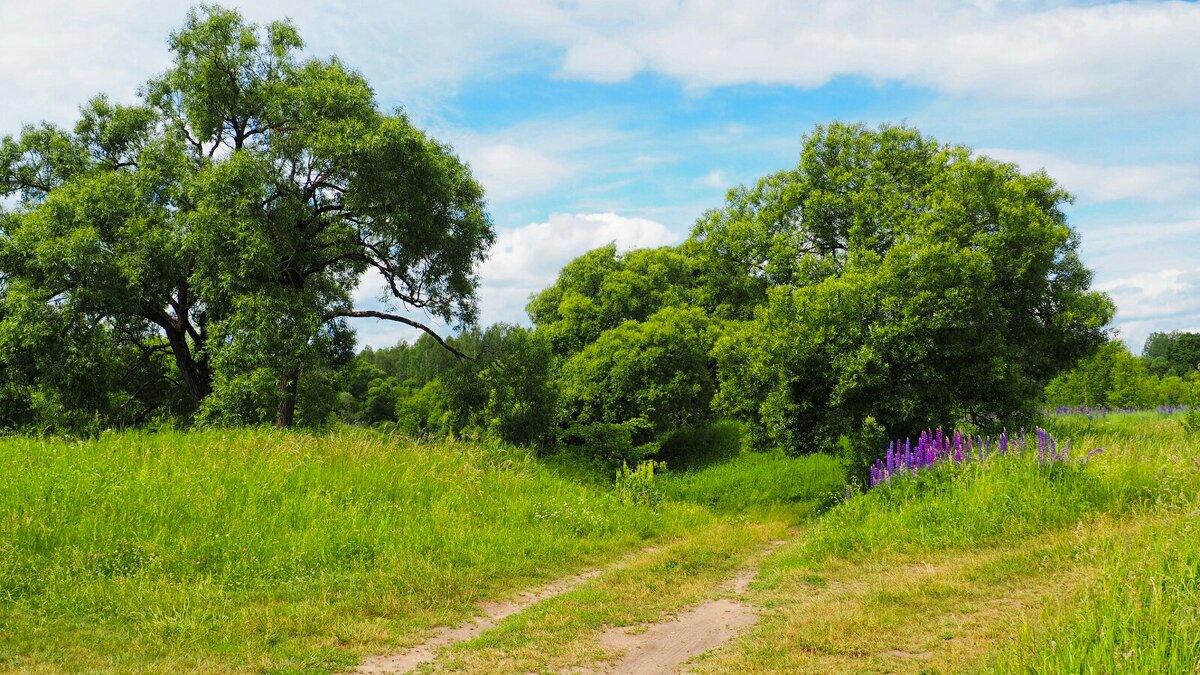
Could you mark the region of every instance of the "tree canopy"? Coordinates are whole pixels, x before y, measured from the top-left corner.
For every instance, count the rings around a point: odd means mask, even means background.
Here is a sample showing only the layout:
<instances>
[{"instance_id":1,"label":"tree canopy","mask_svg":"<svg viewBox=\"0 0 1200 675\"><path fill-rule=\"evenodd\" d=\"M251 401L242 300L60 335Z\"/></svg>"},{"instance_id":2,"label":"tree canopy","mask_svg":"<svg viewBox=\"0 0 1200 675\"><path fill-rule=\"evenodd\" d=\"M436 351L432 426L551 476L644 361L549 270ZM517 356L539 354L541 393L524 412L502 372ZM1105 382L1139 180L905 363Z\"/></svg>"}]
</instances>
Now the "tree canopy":
<instances>
[{"instance_id":1,"label":"tree canopy","mask_svg":"<svg viewBox=\"0 0 1200 675\"><path fill-rule=\"evenodd\" d=\"M382 113L366 80L336 59L299 58L302 40L289 22L250 25L236 11L202 5L169 38L174 65L145 84L137 105L120 105L100 96L87 103L73 132L42 123L0 141L0 188L13 204L0 215L0 329L6 386L19 389L35 378L70 388L67 374L13 372L23 350L60 349L63 363L125 363L175 383L191 406L212 417L258 422L272 410L279 425L292 424L302 372L345 361L352 352L351 317L376 317L415 326L442 341L428 326L403 312L354 308L350 293L366 273L385 281L387 301L464 326L477 318L475 267L495 237L480 187L450 150L413 126L403 112ZM139 401L142 415L164 403L138 388L133 377L118 399ZM97 415L114 415L111 405L95 402ZM174 367L165 369L155 355L169 354Z\"/></svg>"},{"instance_id":2,"label":"tree canopy","mask_svg":"<svg viewBox=\"0 0 1200 675\"><path fill-rule=\"evenodd\" d=\"M736 318L716 347L721 385L716 402L719 409L747 421L760 445L820 449L872 417L890 433L910 433L925 427L965 420L985 426L1026 414L1038 403L1043 385L1104 342L1113 307L1105 295L1089 290L1091 275L1077 256L1077 238L1059 207L1071 198L1045 173L1022 174L1016 166L973 155L966 147L941 144L908 127L830 124L807 135L797 167L762 179L755 186L731 191L727 205L699 220L691 241L714 288L708 292L714 311Z\"/></svg>"}]
</instances>

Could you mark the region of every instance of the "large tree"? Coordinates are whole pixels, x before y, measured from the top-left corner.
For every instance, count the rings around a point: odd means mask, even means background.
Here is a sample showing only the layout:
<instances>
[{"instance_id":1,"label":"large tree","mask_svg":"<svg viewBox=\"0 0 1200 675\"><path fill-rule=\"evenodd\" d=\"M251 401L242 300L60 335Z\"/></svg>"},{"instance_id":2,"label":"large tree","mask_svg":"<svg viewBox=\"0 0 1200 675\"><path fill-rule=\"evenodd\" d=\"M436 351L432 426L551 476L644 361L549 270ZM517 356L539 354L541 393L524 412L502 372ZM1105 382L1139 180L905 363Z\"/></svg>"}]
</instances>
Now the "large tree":
<instances>
[{"instance_id":1,"label":"large tree","mask_svg":"<svg viewBox=\"0 0 1200 675\"><path fill-rule=\"evenodd\" d=\"M1016 166L973 155L966 147L939 144L911 128L831 124L807 136L798 166L731 193L727 206L700 219L690 243L710 284L706 294L716 311L737 318L716 347L721 386L715 403L724 411L747 421L759 445L802 451L828 447L840 434L851 433L870 416L895 434L911 434L928 425L968 421L987 426L1031 412L1048 380L1104 343L1113 305L1104 295L1089 290L1091 275L1077 256L1077 239L1061 208L1070 198L1046 173L1022 174Z\"/></svg>"},{"instance_id":2,"label":"large tree","mask_svg":"<svg viewBox=\"0 0 1200 675\"><path fill-rule=\"evenodd\" d=\"M0 267L6 332L16 320L64 321L53 317L86 315L91 324L129 344L161 345L172 355L177 380L195 406L206 405L215 416L262 416L262 397L272 403L278 425L291 425L295 412L298 380L305 369L346 355L349 335L346 319L370 316L415 326L441 341L432 329L409 312L355 308L350 293L367 272L383 278L388 302L451 322L470 323L477 317L475 267L494 238L480 187L450 150L414 127L402 112L382 113L365 79L335 59L299 58L302 42L290 22L250 25L237 12L203 5L169 39L174 65L145 85L139 105L121 107L100 96L87 104L73 133L48 125L26 128L18 138L5 137L0 148L0 190L16 203L0 216ZM52 307L54 312L20 311L23 306ZM251 398L259 403L249 413L244 403Z\"/></svg>"}]
</instances>

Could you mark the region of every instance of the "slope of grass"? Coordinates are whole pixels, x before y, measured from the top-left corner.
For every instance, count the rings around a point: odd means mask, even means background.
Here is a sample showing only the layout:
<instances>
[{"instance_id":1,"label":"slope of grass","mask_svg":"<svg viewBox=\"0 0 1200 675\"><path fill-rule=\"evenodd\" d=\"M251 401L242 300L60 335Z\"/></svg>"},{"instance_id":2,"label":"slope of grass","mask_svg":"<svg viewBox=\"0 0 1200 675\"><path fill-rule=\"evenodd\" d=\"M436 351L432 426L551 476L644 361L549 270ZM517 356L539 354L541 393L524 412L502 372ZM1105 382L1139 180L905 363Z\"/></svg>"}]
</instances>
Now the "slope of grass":
<instances>
[{"instance_id":1,"label":"slope of grass","mask_svg":"<svg viewBox=\"0 0 1200 675\"><path fill-rule=\"evenodd\" d=\"M55 667L70 670L329 670L355 664L361 652L384 649L427 626L462 618L479 599L570 571L662 534L682 531L711 519L695 507L668 505L659 511L618 502L608 491L581 486L551 473L524 452L494 444L445 443L416 445L367 431L343 431L328 435L245 430L153 434L125 432L86 442L15 438L0 441L0 668Z\"/></svg>"},{"instance_id":2,"label":"slope of grass","mask_svg":"<svg viewBox=\"0 0 1200 675\"><path fill-rule=\"evenodd\" d=\"M942 465L853 497L819 516L797 541L765 560L753 590L755 603L766 608L762 626L701 663L705 672L957 672L981 668L993 672L1193 672L1200 664L1200 519L1200 445L1170 418L1155 415L1113 416L1100 420L1058 419L1049 423L1059 439L1072 438L1076 456L1096 447L1105 448L1085 465L1078 462L1041 466L1034 457L993 458L982 464Z\"/></svg>"},{"instance_id":3,"label":"slope of grass","mask_svg":"<svg viewBox=\"0 0 1200 675\"><path fill-rule=\"evenodd\" d=\"M842 463L829 455L819 454L797 457L791 457L776 453L748 453L740 454L728 461L685 472L670 472L663 477L659 486L663 495L668 499L705 505L721 513L736 513L756 509L785 506L809 515L821 506L832 503L839 498L846 483L846 471Z\"/></svg>"},{"instance_id":4,"label":"slope of grass","mask_svg":"<svg viewBox=\"0 0 1200 675\"><path fill-rule=\"evenodd\" d=\"M1110 415L1096 421L1079 415L1054 420L1055 427L1073 432L1111 449L1111 461L1097 469L1120 476L1126 464L1149 461L1159 464L1158 473L1171 499L1160 500L1153 511L1145 516L1146 528L1137 536L1110 546L1089 548L1087 556L1101 571L1076 602L1051 606L1024 626L1019 644L1004 650L988 668L996 672L1079 672L1188 673L1200 671L1200 485L1200 438L1185 433L1176 417L1141 413L1129 415Z\"/></svg>"},{"instance_id":5,"label":"slope of grass","mask_svg":"<svg viewBox=\"0 0 1200 675\"><path fill-rule=\"evenodd\" d=\"M1191 460L1186 460L1187 446L1171 425L1152 426L1152 431L1126 424L1119 432L1079 433L1070 427L1059 430L1060 437L1072 439L1075 448L1074 459L1041 466L1033 453L989 458L986 462L955 465L947 463L881 485L832 509L810 530L803 546L794 553L815 561L827 556L864 556L876 551L929 551L997 544L1072 525L1100 513L1136 513L1164 503L1176 503L1200 489L1200 476ZM1085 463L1080 457L1094 448L1104 448Z\"/></svg>"}]
</instances>

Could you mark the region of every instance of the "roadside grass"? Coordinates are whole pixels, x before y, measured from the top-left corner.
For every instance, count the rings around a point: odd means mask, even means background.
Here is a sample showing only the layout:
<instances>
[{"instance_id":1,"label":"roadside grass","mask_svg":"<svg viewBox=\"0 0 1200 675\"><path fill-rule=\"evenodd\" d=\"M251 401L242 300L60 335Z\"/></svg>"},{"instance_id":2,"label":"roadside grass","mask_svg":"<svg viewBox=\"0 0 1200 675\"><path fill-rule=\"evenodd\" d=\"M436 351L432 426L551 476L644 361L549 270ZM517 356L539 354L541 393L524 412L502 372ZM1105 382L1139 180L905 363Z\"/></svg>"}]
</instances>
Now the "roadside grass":
<instances>
[{"instance_id":1,"label":"roadside grass","mask_svg":"<svg viewBox=\"0 0 1200 675\"><path fill-rule=\"evenodd\" d=\"M668 472L661 480L660 489L665 499L702 504L721 514L741 513L758 510L792 511L797 518L805 518L840 499L847 478L844 464L830 455L820 454L792 457L777 453L744 452L725 462L690 471Z\"/></svg>"},{"instance_id":2,"label":"roadside grass","mask_svg":"<svg viewBox=\"0 0 1200 675\"><path fill-rule=\"evenodd\" d=\"M1162 465L1159 472L1171 495L1142 519L1147 523L1138 537L1088 552L1093 564L1102 571L1071 604L1050 606L1023 625L1019 643L1001 651L987 669L996 672L1200 673L1200 487L1200 438L1185 433L1177 417L1136 412L1093 419L1078 414L1053 420L1055 426L1112 447L1113 462L1098 469L1120 474L1120 464L1149 456Z\"/></svg>"},{"instance_id":3,"label":"roadside grass","mask_svg":"<svg viewBox=\"0 0 1200 675\"><path fill-rule=\"evenodd\" d=\"M1071 525L1100 513L1138 514L1162 505L1181 502L1200 490L1200 474L1194 458L1199 454L1172 425L1156 424L1147 430L1127 423L1099 432L1077 434L1055 428L1060 437L1073 440L1074 459L1041 466L1033 454L990 457L987 461L961 464L945 463L880 485L831 509L810 529L803 544L788 554L813 562L829 557L861 557L883 552L915 552L976 547L1003 543ZM1084 463L1081 456L1099 446L1103 450Z\"/></svg>"},{"instance_id":4,"label":"roadside grass","mask_svg":"<svg viewBox=\"0 0 1200 675\"><path fill-rule=\"evenodd\" d=\"M472 640L447 649L431 668L455 672L574 672L608 662L618 655L599 644L599 635L605 628L632 626L660 621L681 609L724 594L722 584L752 561L769 542L789 535L786 522L733 518L713 522L676 541L640 556L626 564L606 571L580 588L555 597L501 622L497 627Z\"/></svg>"},{"instance_id":5,"label":"roadside grass","mask_svg":"<svg viewBox=\"0 0 1200 675\"><path fill-rule=\"evenodd\" d=\"M829 559L815 569L786 564L786 557L773 556L764 565L748 599L764 607L761 624L723 649L700 658L694 666L703 673L757 672L824 673L946 673L968 671L992 652L1014 642L1014 620L1077 592L1098 570L1085 554L1097 542L1110 542L1125 537L1133 526L1122 520L1105 518L1082 527L1031 537L1012 545L961 551L942 550L918 554L893 551L860 559Z\"/></svg>"},{"instance_id":6,"label":"roadside grass","mask_svg":"<svg viewBox=\"0 0 1200 675\"><path fill-rule=\"evenodd\" d=\"M322 435L266 430L120 433L85 442L10 437L0 443L0 669L90 671L330 671L354 666L362 655L418 641L424 628L469 617L480 599L498 596L617 557L621 552L709 524L713 517L695 505L664 504L658 511L619 502L609 491L578 485L545 468L526 452L494 443L413 443L369 431L344 430Z\"/></svg>"},{"instance_id":7,"label":"roadside grass","mask_svg":"<svg viewBox=\"0 0 1200 675\"><path fill-rule=\"evenodd\" d=\"M802 538L766 559L750 599L769 609L758 629L700 661L705 672L953 672L981 668L997 672L1192 672L1198 667L1200 534L1195 523L1200 481L1200 448L1169 418L1145 415L1086 421L1059 418L1047 426L1061 438L1073 439L1076 457L1097 446L1105 449L1086 464L1039 465L1034 457L993 458L982 464L946 465L893 481L835 506L812 523Z\"/></svg>"},{"instance_id":8,"label":"roadside grass","mask_svg":"<svg viewBox=\"0 0 1200 675\"><path fill-rule=\"evenodd\" d=\"M1195 505L1159 516L1137 536L1119 545L1097 546L1088 551L1088 564L1102 570L1081 593L1081 598L1064 609L1050 604L1040 615L1024 624L1018 644L1005 648L988 668L991 672L1200 673L1200 507Z\"/></svg>"}]
</instances>

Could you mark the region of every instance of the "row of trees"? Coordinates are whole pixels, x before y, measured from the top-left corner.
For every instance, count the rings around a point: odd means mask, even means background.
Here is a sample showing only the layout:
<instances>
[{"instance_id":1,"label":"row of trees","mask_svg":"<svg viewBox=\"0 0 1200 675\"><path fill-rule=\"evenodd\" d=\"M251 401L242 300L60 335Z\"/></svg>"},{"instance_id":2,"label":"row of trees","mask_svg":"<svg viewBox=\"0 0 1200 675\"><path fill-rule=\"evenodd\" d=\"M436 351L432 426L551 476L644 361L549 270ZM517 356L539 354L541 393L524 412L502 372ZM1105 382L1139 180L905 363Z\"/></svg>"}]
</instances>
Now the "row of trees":
<instances>
[{"instance_id":1,"label":"row of trees","mask_svg":"<svg viewBox=\"0 0 1200 675\"><path fill-rule=\"evenodd\" d=\"M1040 405L1043 388L1054 376L1104 344L1112 307L1105 296L1089 291L1090 275L1076 256L1076 237L1059 208L1069 197L1044 174L1023 175L1013 166L974 156L965 148L940 144L910 128L831 124L806 136L799 166L730 192L725 206L704 215L683 245L619 254L613 245L590 251L565 266L554 284L534 297L527 308L535 329L494 329L497 346L518 338L523 382L537 382L537 395L523 399L543 411L521 418L520 439L592 447L596 453L634 457L723 417L742 421L751 447L799 452L829 449L839 438L911 433L921 428L967 421L986 428L1032 416ZM505 428L512 363L486 356L477 363L454 364L440 386L448 398L460 387L475 390L474 411L488 402L507 401L473 419L482 428ZM408 357L418 352L404 347L363 357ZM468 420L448 403L449 419ZM411 405L401 396L397 411Z\"/></svg>"},{"instance_id":2,"label":"row of trees","mask_svg":"<svg viewBox=\"0 0 1200 675\"><path fill-rule=\"evenodd\" d=\"M1130 353L1122 342L1116 341L1106 344L1093 355L1084 359L1073 369L1052 380L1046 388L1046 402L1053 407L1075 407L1152 408L1158 406L1200 405L1200 334L1181 332L1151 334L1140 357Z\"/></svg>"},{"instance_id":3,"label":"row of trees","mask_svg":"<svg viewBox=\"0 0 1200 675\"><path fill-rule=\"evenodd\" d=\"M751 447L802 452L827 449L842 436L896 434L967 421L985 428L1033 414L1047 381L1105 343L1112 303L1094 291L1061 207L1070 198L1053 180L930 138L909 127L830 124L806 136L797 166L730 191L724 206L703 215L683 245L621 254L611 245L579 256L527 306L533 329L504 325L474 329L476 268L494 237L480 188L454 154L413 127L402 113L382 114L366 81L335 59L299 59L300 38L286 21L259 29L229 10L204 6L170 39L175 65L143 86L141 103L123 107L100 97L88 103L75 130L32 126L0 143L0 182L9 206L0 215L0 424L12 428L135 425L157 417L231 423L322 424L332 419L394 423L416 434L479 428L516 442L580 446L609 459L641 457L726 417L743 423ZM464 327L447 341L406 314L353 308L350 291L367 271L383 275L391 301ZM387 318L427 330L414 345L355 355L349 318Z\"/></svg>"}]
</instances>

